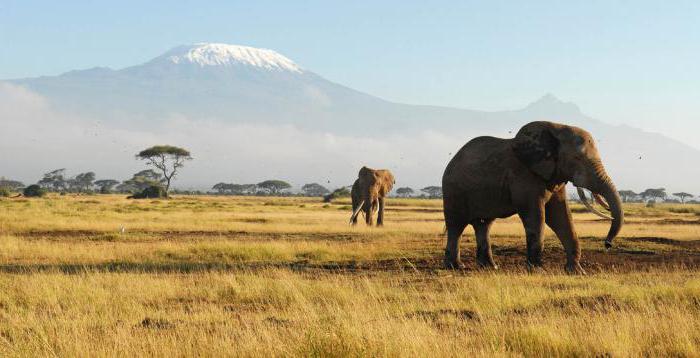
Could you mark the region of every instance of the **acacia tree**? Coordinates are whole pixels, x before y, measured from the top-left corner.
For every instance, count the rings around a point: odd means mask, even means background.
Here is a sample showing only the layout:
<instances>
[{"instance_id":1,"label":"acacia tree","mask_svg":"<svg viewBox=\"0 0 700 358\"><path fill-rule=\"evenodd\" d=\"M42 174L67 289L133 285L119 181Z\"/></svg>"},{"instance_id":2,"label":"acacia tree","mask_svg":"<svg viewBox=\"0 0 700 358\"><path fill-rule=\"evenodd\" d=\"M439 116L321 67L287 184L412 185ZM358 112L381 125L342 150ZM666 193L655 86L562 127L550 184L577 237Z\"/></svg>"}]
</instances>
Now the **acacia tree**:
<instances>
[{"instance_id":1,"label":"acacia tree","mask_svg":"<svg viewBox=\"0 0 700 358\"><path fill-rule=\"evenodd\" d=\"M112 191L113 187L120 183L119 181L112 179L101 179L103 180L98 180L94 182L94 185L98 187L101 194L107 194Z\"/></svg>"},{"instance_id":2,"label":"acacia tree","mask_svg":"<svg viewBox=\"0 0 700 358\"><path fill-rule=\"evenodd\" d=\"M127 179L117 186L116 189L120 192L132 192L141 191L145 189L150 186L162 186L163 180L162 175L158 173L151 169L146 169L134 174L131 179Z\"/></svg>"},{"instance_id":3,"label":"acacia tree","mask_svg":"<svg viewBox=\"0 0 700 358\"><path fill-rule=\"evenodd\" d=\"M41 187L46 189L51 190L58 192L66 189L67 183L65 176L65 168L60 168L47 173L45 173L43 177L38 183Z\"/></svg>"},{"instance_id":4,"label":"acacia tree","mask_svg":"<svg viewBox=\"0 0 700 358\"><path fill-rule=\"evenodd\" d=\"M414 193L414 191L412 188L408 187L401 187L396 190L397 195L404 198L408 197Z\"/></svg>"},{"instance_id":5,"label":"acacia tree","mask_svg":"<svg viewBox=\"0 0 700 358\"><path fill-rule=\"evenodd\" d=\"M176 176L180 168L184 166L184 161L193 159L189 151L183 148L167 145L161 145L148 148L142 151L135 156L138 159L147 161L147 165L151 165L158 169L162 174L165 182L165 194L168 195L169 189L172 181Z\"/></svg>"},{"instance_id":6,"label":"acacia tree","mask_svg":"<svg viewBox=\"0 0 700 358\"><path fill-rule=\"evenodd\" d=\"M221 182L216 184L211 188L217 191L220 194L224 194L228 191L230 192L232 184L230 184Z\"/></svg>"},{"instance_id":7,"label":"acacia tree","mask_svg":"<svg viewBox=\"0 0 700 358\"><path fill-rule=\"evenodd\" d=\"M639 195L633 191L629 190L621 190L618 192L623 202L627 202Z\"/></svg>"},{"instance_id":8,"label":"acacia tree","mask_svg":"<svg viewBox=\"0 0 700 358\"><path fill-rule=\"evenodd\" d=\"M279 193L280 191L291 188L290 184L284 181L280 180L267 180L257 184L257 187L267 190L270 194L274 195Z\"/></svg>"},{"instance_id":9,"label":"acacia tree","mask_svg":"<svg viewBox=\"0 0 700 358\"><path fill-rule=\"evenodd\" d=\"M304 194L308 196L323 196L330 193L330 191L325 187L317 183L312 183L308 184L305 184L301 189Z\"/></svg>"},{"instance_id":10,"label":"acacia tree","mask_svg":"<svg viewBox=\"0 0 700 358\"><path fill-rule=\"evenodd\" d=\"M683 192L679 192L677 193L673 193L673 195L680 198L681 199L681 203L685 203L685 199L690 197L691 199L693 196L693 195L689 193Z\"/></svg>"},{"instance_id":11,"label":"acacia tree","mask_svg":"<svg viewBox=\"0 0 700 358\"><path fill-rule=\"evenodd\" d=\"M425 193L431 198L437 198L442 197L442 187L440 186L427 186L429 187L422 188L421 191Z\"/></svg>"},{"instance_id":12,"label":"acacia tree","mask_svg":"<svg viewBox=\"0 0 700 358\"><path fill-rule=\"evenodd\" d=\"M250 195L255 194L257 189L257 185L255 184L234 184L234 186L232 190L233 193L239 195Z\"/></svg>"},{"instance_id":13,"label":"acacia tree","mask_svg":"<svg viewBox=\"0 0 700 358\"><path fill-rule=\"evenodd\" d=\"M72 178L69 183L76 188L78 192L87 192L93 186L96 176L94 172L87 172L85 173L81 173Z\"/></svg>"},{"instance_id":14,"label":"acacia tree","mask_svg":"<svg viewBox=\"0 0 700 358\"><path fill-rule=\"evenodd\" d=\"M22 182L14 180L7 179L4 177L0 177L0 188L5 188L9 190L17 190L21 188L24 188L25 186Z\"/></svg>"},{"instance_id":15,"label":"acacia tree","mask_svg":"<svg viewBox=\"0 0 700 358\"><path fill-rule=\"evenodd\" d=\"M659 188L655 189L651 188L647 189L639 195L646 201L647 198L658 199L665 199L667 195L664 188Z\"/></svg>"}]
</instances>

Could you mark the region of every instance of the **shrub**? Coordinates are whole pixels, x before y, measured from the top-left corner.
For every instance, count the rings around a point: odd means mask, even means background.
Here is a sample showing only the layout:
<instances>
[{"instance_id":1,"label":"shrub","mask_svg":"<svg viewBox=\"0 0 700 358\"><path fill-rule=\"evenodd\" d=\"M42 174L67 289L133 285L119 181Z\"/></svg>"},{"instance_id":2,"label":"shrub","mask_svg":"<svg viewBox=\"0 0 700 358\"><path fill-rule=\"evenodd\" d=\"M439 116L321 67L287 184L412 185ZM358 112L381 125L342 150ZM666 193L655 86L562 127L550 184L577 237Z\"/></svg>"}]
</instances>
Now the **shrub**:
<instances>
[{"instance_id":1,"label":"shrub","mask_svg":"<svg viewBox=\"0 0 700 358\"><path fill-rule=\"evenodd\" d=\"M324 195L323 202L328 203L337 198L344 197L349 197L351 193L349 189L345 187L334 190L331 194Z\"/></svg>"},{"instance_id":2,"label":"shrub","mask_svg":"<svg viewBox=\"0 0 700 358\"><path fill-rule=\"evenodd\" d=\"M135 199L156 198L168 198L167 193L165 189L161 186L156 185L152 185L139 192L134 194L128 197L130 199Z\"/></svg>"},{"instance_id":3,"label":"shrub","mask_svg":"<svg viewBox=\"0 0 700 358\"><path fill-rule=\"evenodd\" d=\"M9 197L11 195L11 191L7 188L4 187L0 187L0 197Z\"/></svg>"},{"instance_id":4,"label":"shrub","mask_svg":"<svg viewBox=\"0 0 700 358\"><path fill-rule=\"evenodd\" d=\"M36 184L34 184L29 186L24 189L23 194L26 197L43 197L46 193L46 189L43 188Z\"/></svg>"}]
</instances>

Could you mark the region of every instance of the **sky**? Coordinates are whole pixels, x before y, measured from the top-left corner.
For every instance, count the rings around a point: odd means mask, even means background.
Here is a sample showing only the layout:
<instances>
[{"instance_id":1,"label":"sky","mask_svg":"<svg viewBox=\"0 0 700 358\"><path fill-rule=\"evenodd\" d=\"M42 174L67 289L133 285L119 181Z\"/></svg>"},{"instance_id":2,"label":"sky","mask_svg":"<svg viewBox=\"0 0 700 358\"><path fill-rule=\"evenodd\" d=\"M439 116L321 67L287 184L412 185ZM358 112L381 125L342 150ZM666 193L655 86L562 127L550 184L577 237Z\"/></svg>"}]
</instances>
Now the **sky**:
<instances>
[{"instance_id":1,"label":"sky","mask_svg":"<svg viewBox=\"0 0 700 358\"><path fill-rule=\"evenodd\" d=\"M54 75L70 70L102 66L117 68L143 63L175 46L194 42L220 42L275 49L308 69L343 85L397 102L438 105L487 110L518 109L548 92L579 105L585 113L611 124L625 124L663 133L700 149L700 25L700 3L695 1L442 1L264 1L210 1L206 3L191 1L25 1L0 0L0 79Z\"/></svg>"}]
</instances>

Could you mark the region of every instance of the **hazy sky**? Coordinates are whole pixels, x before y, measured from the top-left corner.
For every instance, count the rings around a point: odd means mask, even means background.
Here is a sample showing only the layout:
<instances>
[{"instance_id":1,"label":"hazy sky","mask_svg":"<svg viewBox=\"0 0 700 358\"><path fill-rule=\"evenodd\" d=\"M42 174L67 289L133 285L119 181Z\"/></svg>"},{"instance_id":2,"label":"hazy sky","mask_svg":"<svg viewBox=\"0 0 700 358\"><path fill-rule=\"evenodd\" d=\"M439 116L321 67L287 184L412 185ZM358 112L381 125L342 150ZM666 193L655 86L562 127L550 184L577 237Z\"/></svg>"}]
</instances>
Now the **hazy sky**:
<instances>
[{"instance_id":1,"label":"hazy sky","mask_svg":"<svg viewBox=\"0 0 700 358\"><path fill-rule=\"evenodd\" d=\"M0 1L0 79L57 74L74 69L102 66L117 68L142 63L179 44L198 42L223 42L275 49L307 68L344 85L394 101L493 110L519 108L548 92L578 104L586 113L610 123L624 123L661 132L700 148L700 1L430 1L284 1L210 2L166 1Z\"/></svg>"}]
</instances>

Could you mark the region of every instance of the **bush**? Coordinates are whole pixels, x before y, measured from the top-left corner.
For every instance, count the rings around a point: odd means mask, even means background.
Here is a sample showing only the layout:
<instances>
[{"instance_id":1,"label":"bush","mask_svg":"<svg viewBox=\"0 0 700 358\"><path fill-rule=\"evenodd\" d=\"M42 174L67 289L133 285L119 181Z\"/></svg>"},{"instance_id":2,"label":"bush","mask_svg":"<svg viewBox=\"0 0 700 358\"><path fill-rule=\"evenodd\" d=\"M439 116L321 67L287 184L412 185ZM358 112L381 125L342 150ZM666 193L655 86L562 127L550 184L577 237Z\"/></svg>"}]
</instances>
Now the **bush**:
<instances>
[{"instance_id":1,"label":"bush","mask_svg":"<svg viewBox=\"0 0 700 358\"><path fill-rule=\"evenodd\" d=\"M349 197L351 193L349 189L345 187L337 189L331 193L324 196L323 198L323 202L328 203L337 198L344 197Z\"/></svg>"},{"instance_id":2,"label":"bush","mask_svg":"<svg viewBox=\"0 0 700 358\"><path fill-rule=\"evenodd\" d=\"M0 197L9 197L11 195L11 191L7 188L4 187L0 187Z\"/></svg>"},{"instance_id":3,"label":"bush","mask_svg":"<svg viewBox=\"0 0 700 358\"><path fill-rule=\"evenodd\" d=\"M156 185L152 185L139 192L134 194L128 197L130 199L163 198L167 198L167 194L164 188L160 186Z\"/></svg>"},{"instance_id":4,"label":"bush","mask_svg":"<svg viewBox=\"0 0 700 358\"><path fill-rule=\"evenodd\" d=\"M46 193L46 189L43 188L36 184L33 184L24 189L23 194L26 197L43 197Z\"/></svg>"}]
</instances>

